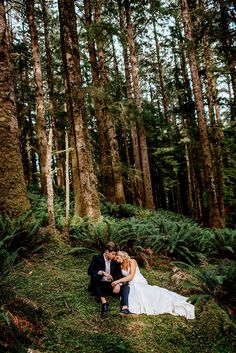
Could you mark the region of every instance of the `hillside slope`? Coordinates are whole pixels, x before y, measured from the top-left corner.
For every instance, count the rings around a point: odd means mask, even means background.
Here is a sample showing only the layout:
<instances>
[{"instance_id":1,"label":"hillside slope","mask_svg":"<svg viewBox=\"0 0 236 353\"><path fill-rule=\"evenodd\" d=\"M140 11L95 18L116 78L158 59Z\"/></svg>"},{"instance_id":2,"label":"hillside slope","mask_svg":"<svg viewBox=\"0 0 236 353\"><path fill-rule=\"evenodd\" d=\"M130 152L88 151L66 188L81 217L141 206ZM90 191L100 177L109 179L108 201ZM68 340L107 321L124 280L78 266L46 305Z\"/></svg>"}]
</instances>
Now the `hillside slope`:
<instances>
[{"instance_id":1,"label":"hillside slope","mask_svg":"<svg viewBox=\"0 0 236 353\"><path fill-rule=\"evenodd\" d=\"M27 348L44 353L111 353L128 352L147 353L151 352L160 353L232 353L236 351L236 345L233 333L227 331L227 320L222 316L222 312L213 305L208 305L201 313L196 307L196 320L189 321L181 317L175 317L167 314L156 316L119 317L119 300L114 298L110 299L110 312L107 318L100 318L100 304L87 291L88 283L87 268L92 254L75 257L69 254L70 246L62 241L52 239L40 252L25 260L23 266L17 267L7 281L8 293L12 296L11 305L12 320L20 333L17 338ZM162 263L159 267L147 270L141 269L151 284L156 284L177 291L171 280L171 266Z\"/></svg>"}]
</instances>

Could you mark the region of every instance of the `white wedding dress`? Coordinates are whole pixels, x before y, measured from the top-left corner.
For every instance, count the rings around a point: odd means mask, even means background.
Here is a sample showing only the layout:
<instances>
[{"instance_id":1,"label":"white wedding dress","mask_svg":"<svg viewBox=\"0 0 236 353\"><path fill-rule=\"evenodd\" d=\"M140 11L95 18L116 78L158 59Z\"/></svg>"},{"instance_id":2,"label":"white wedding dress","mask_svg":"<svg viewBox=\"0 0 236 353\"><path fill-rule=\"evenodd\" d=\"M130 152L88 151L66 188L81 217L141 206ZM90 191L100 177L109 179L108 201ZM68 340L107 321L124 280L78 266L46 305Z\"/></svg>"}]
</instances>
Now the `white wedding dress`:
<instances>
[{"instance_id":1,"label":"white wedding dress","mask_svg":"<svg viewBox=\"0 0 236 353\"><path fill-rule=\"evenodd\" d=\"M153 315L168 313L175 315L185 316L188 319L195 319L194 309L194 305L187 302L187 298L174 292L167 290L167 289L156 286L149 285L147 281L141 273L138 266L136 268L136 272L133 278L129 283L130 288L129 299L129 309L131 313ZM129 275L129 269L128 271L122 270L123 277Z\"/></svg>"}]
</instances>

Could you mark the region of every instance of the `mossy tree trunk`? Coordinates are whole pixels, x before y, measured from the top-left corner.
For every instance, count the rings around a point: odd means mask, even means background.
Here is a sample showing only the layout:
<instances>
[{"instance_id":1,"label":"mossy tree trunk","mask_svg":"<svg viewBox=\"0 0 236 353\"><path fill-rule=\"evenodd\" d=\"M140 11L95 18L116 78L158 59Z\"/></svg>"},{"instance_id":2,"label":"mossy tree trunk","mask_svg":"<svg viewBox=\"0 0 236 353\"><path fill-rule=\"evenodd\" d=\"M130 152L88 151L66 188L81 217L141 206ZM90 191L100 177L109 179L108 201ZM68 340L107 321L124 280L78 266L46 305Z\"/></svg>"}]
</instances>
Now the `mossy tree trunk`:
<instances>
[{"instance_id":1,"label":"mossy tree trunk","mask_svg":"<svg viewBox=\"0 0 236 353\"><path fill-rule=\"evenodd\" d=\"M0 213L7 214L12 217L18 216L29 210L30 206L27 194L19 145L19 135L16 113L15 95L14 91L12 65L9 58L10 56L9 48L8 33L5 14L4 1L0 1L0 85Z\"/></svg>"}]
</instances>

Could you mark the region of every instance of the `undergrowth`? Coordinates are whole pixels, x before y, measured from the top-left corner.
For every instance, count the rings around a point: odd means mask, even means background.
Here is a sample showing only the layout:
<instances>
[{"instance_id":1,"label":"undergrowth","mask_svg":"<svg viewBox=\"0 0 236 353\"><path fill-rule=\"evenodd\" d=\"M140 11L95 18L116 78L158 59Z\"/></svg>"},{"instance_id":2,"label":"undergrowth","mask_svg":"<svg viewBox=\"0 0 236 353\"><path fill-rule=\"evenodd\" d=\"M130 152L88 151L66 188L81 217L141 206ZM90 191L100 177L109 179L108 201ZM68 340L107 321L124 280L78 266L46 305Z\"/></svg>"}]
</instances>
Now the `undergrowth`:
<instances>
[{"instance_id":1,"label":"undergrowth","mask_svg":"<svg viewBox=\"0 0 236 353\"><path fill-rule=\"evenodd\" d=\"M34 256L21 267L15 269L11 276L7 280L6 285L17 294L11 301L11 307L16 308L13 312L15 325L19 327L22 318L28 322L28 330L23 339L21 335L16 336L17 340L23 343L25 348L37 349L41 352L48 353L70 353L74 352L87 353L112 353L127 352L147 353L151 352L160 353L193 353L233 353L236 349L236 332L232 317L213 301L206 302L203 309L197 303L196 308L196 319L188 321L184 318L172 316L168 314L153 316L142 315L135 318L119 317L119 300L115 298L110 298L110 306L111 310L108 317L104 319L100 315L100 305L87 289L89 280L87 274L87 268L93 254L74 256L70 254L71 246L53 237L40 254ZM159 268L141 269L150 283L174 290L170 268L170 263L165 267L160 264ZM23 298L28 304L21 315L18 298ZM37 316L30 318L33 305ZM158 258L166 263L166 258Z\"/></svg>"},{"instance_id":2,"label":"undergrowth","mask_svg":"<svg viewBox=\"0 0 236 353\"><path fill-rule=\"evenodd\" d=\"M32 212L14 220L4 217L0 219L0 308L0 352L25 353L28 348L37 349L43 353L110 353L114 352L161 353L232 353L236 351L236 328L235 324L236 298L235 292L236 274L235 268L236 234L232 229L217 230L203 229L195 222L185 217L162 210L155 212L130 205L101 204L102 217L95 222L91 222L89 218L71 218L68 239L58 231L63 230L65 219L64 195L56 193L55 204L57 230L54 235L47 233L47 218L46 199L33 189L30 193ZM164 287L190 297L196 307L196 319L192 321L170 315L148 316L142 315L136 318L119 318L119 301L111 297L110 302L111 311L108 318L104 319L100 317L100 304L87 292L88 282L87 269L93 254L103 250L104 244L109 240L113 240L124 250L137 259L150 284Z\"/></svg>"}]
</instances>

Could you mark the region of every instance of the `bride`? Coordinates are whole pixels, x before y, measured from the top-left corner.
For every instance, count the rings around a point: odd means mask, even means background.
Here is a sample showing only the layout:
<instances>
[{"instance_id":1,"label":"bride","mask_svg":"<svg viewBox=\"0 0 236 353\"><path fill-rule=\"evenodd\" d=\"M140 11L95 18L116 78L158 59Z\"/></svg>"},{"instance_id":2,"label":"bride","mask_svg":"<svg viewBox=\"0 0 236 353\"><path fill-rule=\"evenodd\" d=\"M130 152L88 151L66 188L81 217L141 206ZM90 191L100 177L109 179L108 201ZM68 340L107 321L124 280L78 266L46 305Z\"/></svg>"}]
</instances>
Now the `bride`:
<instances>
[{"instance_id":1,"label":"bride","mask_svg":"<svg viewBox=\"0 0 236 353\"><path fill-rule=\"evenodd\" d=\"M173 315L177 315L184 316L188 319L194 319L195 317L193 305L187 302L187 298L174 292L173 292L161 287L149 285L147 281L141 273L136 260L132 259L126 252L118 251L115 260L121 265L122 273L124 277L112 282L112 286L121 285L125 282L129 282L130 289L129 296L129 309L131 313L152 315L165 313L169 313Z\"/></svg>"}]
</instances>

